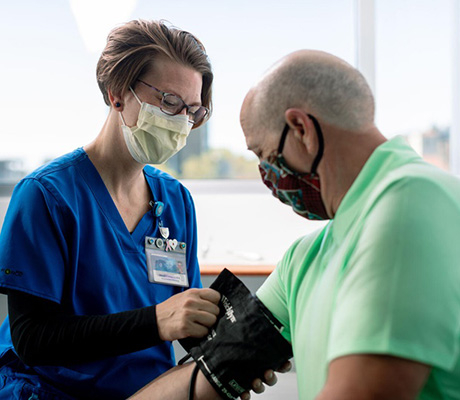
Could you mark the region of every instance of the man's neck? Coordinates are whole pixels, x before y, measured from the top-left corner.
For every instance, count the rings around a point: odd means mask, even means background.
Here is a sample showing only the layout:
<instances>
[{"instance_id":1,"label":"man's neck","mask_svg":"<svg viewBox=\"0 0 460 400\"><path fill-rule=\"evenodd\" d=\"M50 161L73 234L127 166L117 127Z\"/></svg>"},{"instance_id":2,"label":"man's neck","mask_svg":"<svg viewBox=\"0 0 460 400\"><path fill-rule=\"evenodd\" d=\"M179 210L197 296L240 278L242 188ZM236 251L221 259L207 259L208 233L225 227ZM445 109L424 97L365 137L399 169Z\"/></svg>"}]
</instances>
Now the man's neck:
<instances>
[{"instance_id":1,"label":"man's neck","mask_svg":"<svg viewBox=\"0 0 460 400\"><path fill-rule=\"evenodd\" d=\"M340 131L332 129L325 144L325 148L324 163L320 163L318 170L321 180L322 195L328 214L332 217L334 217L344 197L363 168L365 164L375 149L387 140L374 125L367 130L360 132L356 132Z\"/></svg>"}]
</instances>

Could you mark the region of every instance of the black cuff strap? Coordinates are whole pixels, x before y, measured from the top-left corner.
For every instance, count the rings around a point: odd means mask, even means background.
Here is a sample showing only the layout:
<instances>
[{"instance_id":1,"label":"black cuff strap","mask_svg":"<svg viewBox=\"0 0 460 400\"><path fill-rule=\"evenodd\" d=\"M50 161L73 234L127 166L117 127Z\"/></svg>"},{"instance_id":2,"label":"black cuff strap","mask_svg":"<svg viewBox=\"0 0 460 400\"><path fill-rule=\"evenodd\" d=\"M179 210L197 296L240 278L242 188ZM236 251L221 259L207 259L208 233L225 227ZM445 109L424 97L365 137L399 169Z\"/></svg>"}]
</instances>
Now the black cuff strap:
<instances>
[{"instance_id":1,"label":"black cuff strap","mask_svg":"<svg viewBox=\"0 0 460 400\"><path fill-rule=\"evenodd\" d=\"M252 381L256 378L261 378L266 370L271 369L276 370L292 357L292 350L291 346L280 333L282 325L273 315L244 285L240 280L225 268L210 287L221 293L221 299L219 304L220 312L218 319L207 338L201 339L187 338L180 341L185 350L189 352L206 378L218 393L224 398L237 399L243 392L251 390Z\"/></svg>"},{"instance_id":2,"label":"black cuff strap","mask_svg":"<svg viewBox=\"0 0 460 400\"><path fill-rule=\"evenodd\" d=\"M191 377L189 391L189 395L188 399L191 400L195 399L194 398L194 391L197 377L199 370L199 366L197 365L195 365Z\"/></svg>"}]
</instances>

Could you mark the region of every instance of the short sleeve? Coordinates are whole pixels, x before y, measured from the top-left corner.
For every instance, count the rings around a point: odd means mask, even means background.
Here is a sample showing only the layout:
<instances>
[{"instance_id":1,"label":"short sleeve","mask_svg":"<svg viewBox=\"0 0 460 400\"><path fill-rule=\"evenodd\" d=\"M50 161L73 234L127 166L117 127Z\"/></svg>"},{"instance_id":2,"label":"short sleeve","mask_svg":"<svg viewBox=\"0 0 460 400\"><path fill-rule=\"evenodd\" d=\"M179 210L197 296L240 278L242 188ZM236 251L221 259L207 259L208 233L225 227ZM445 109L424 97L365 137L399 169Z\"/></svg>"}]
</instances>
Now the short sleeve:
<instances>
[{"instance_id":1,"label":"short sleeve","mask_svg":"<svg viewBox=\"0 0 460 400\"><path fill-rule=\"evenodd\" d=\"M452 368L459 355L460 315L460 216L459 199L451 195L434 182L419 178L402 180L386 190L368 214L343 277L336 301L336 307L333 317L328 356L329 360L345 355L361 353L388 354L417 361L448 370Z\"/></svg>"},{"instance_id":2,"label":"short sleeve","mask_svg":"<svg viewBox=\"0 0 460 400\"><path fill-rule=\"evenodd\" d=\"M257 291L256 295L262 302L282 324L284 328L282 333L284 338L289 341L291 341L290 325L289 318L289 313L287 305L287 300L286 291L282 284L282 280L280 276L280 271L283 267L286 256L269 276L263 284Z\"/></svg>"},{"instance_id":3,"label":"short sleeve","mask_svg":"<svg viewBox=\"0 0 460 400\"><path fill-rule=\"evenodd\" d=\"M186 204L187 226L187 236L188 256L187 263L188 267L187 269L188 273L189 285L190 288L202 288L202 285L200 271L198 263L197 252L198 245L197 244L197 229L196 214L193 200L189 192L186 190Z\"/></svg>"},{"instance_id":4,"label":"short sleeve","mask_svg":"<svg viewBox=\"0 0 460 400\"><path fill-rule=\"evenodd\" d=\"M31 178L26 178L17 185L14 191L5 217L0 236L0 288L4 293L8 288L22 291L48 299L59 303L62 295L65 277L67 252L62 217L57 200L38 180Z\"/></svg>"}]
</instances>

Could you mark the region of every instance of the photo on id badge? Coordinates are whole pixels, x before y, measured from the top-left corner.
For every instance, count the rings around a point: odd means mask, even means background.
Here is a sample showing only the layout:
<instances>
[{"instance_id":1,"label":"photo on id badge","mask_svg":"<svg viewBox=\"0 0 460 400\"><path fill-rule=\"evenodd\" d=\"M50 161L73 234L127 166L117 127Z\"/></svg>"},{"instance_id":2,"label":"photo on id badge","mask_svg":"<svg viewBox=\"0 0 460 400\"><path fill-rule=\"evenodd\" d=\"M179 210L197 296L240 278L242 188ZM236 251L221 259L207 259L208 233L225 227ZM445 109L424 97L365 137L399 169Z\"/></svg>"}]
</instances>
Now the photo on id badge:
<instances>
[{"instance_id":1,"label":"photo on id badge","mask_svg":"<svg viewBox=\"0 0 460 400\"><path fill-rule=\"evenodd\" d=\"M186 266L185 253L185 244L174 239L170 239L152 238L146 237L145 251L146 255L149 281L153 283L159 283L187 287L189 286Z\"/></svg>"}]
</instances>

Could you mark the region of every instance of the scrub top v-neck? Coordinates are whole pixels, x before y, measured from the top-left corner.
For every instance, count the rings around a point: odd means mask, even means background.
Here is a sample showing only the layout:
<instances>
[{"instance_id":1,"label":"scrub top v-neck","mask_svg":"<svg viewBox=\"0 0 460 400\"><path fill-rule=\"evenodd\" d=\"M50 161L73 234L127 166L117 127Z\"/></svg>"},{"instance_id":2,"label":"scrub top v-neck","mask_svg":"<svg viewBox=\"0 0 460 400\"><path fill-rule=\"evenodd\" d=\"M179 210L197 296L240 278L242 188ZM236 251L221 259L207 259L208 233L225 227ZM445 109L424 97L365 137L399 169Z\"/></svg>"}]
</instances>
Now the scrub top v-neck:
<instances>
[{"instance_id":1,"label":"scrub top v-neck","mask_svg":"<svg viewBox=\"0 0 460 400\"><path fill-rule=\"evenodd\" d=\"M86 162L82 163L81 168L82 175L92 192L97 202L101 205L101 209L106 216L117 235L120 242L126 251L138 251L138 245L143 246L145 237L152 228L152 224L157 224L156 218L151 211L144 214L132 232L129 232L111 196L98 172L88 157ZM144 173L149 189L152 194L159 189L156 187L152 187L155 183Z\"/></svg>"}]
</instances>

